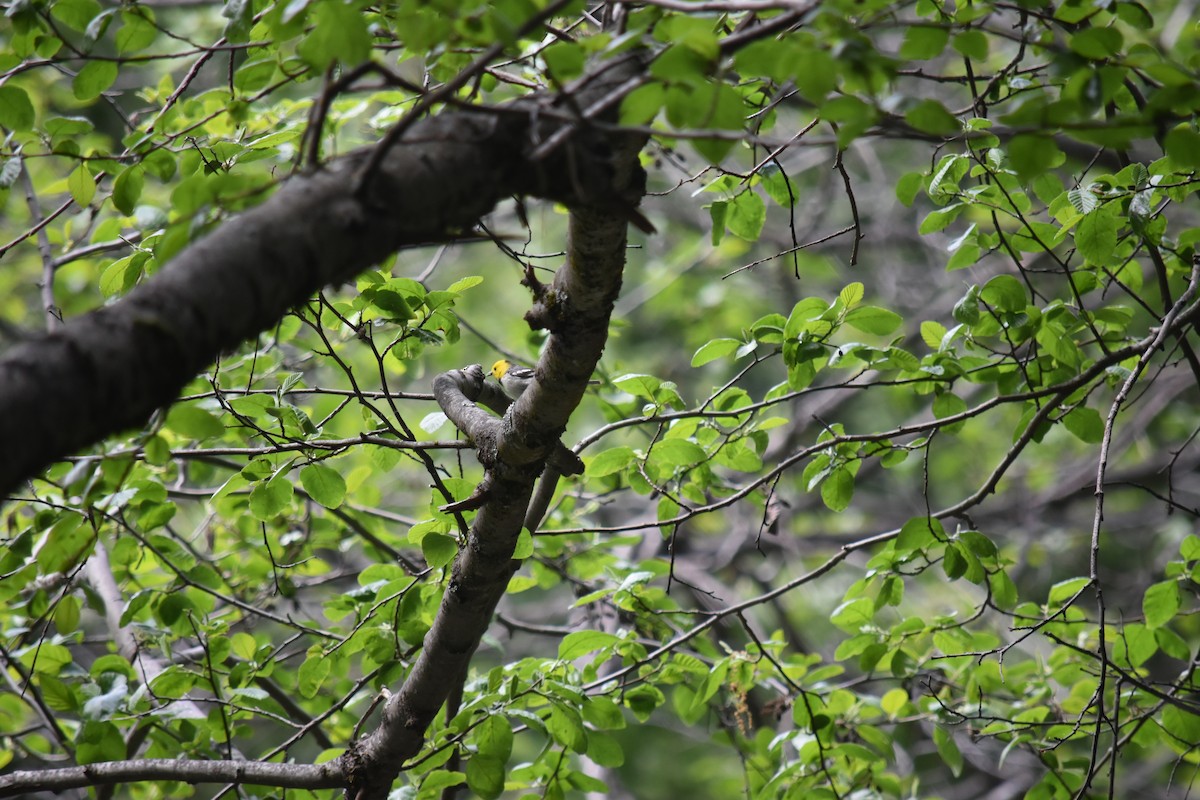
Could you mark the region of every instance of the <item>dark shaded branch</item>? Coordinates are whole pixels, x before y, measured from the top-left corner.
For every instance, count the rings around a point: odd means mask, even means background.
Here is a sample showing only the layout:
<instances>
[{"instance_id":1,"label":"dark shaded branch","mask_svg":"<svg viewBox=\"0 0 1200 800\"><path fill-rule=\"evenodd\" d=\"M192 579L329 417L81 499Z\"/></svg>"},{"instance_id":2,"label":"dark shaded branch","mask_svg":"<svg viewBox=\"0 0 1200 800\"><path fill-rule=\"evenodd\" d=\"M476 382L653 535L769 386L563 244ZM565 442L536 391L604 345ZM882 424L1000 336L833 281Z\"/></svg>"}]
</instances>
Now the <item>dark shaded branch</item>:
<instances>
[{"instance_id":1,"label":"dark shaded branch","mask_svg":"<svg viewBox=\"0 0 1200 800\"><path fill-rule=\"evenodd\" d=\"M265 203L234 218L180 253L165 269L117 303L69 321L61 330L11 348L0 360L0 430L9 454L0 466L0 495L59 458L113 433L142 424L154 410L171 402L183 386L219 355L266 328L322 286L343 282L402 247L457 238L505 196L524 194L628 212L641 189L625 194L614 192L610 149L595 130L582 126L565 145L537 162L526 156L559 127L561 115L538 115L538 109L552 105L550 96L536 96L496 112L450 112L414 123L359 192L353 179L372 158L370 149L355 152L324 168L291 179ZM572 90L578 97L603 96L640 68L634 58L608 62Z\"/></svg>"},{"instance_id":2,"label":"dark shaded branch","mask_svg":"<svg viewBox=\"0 0 1200 800\"><path fill-rule=\"evenodd\" d=\"M142 420L154 409L172 400L187 381L220 353L268 326L322 285L343 281L402 246L453 238L509 193L558 199L571 207L569 258L530 320L552 332L532 385L498 420L475 404L478 399L504 410L510 401L474 367L439 376L434 389L448 417L471 436L486 470L482 503L453 567L440 610L403 685L385 703L377 730L352 745L341 759L319 766L232 761L133 761L35 773L13 773L0 780L9 793L144 780L216 781L314 789L344 787L354 800L383 800L396 776L423 745L426 730L466 669L517 564L511 560L535 482L550 454L564 449L559 441L605 345L609 319L621 282L626 246L626 221L645 187L636 156L644 137L605 137L586 123L542 161L526 157L562 123L536 113L535 101L525 101L502 112L448 114L419 122L387 154L360 194L353 179L370 158L368 150L351 155L324 169L292 179L266 203L234 219L186 250L168 268L120 302L67 323L63 330L12 350L0 360L0 432L10 445L10 457L0 468L0 486L6 489L59 456ZM610 95L642 68L635 56L609 62L568 90L578 107Z\"/></svg>"},{"instance_id":3,"label":"dark shaded branch","mask_svg":"<svg viewBox=\"0 0 1200 800\"><path fill-rule=\"evenodd\" d=\"M427 727L458 684L518 564L511 559L524 524L533 488L548 456L558 447L570 415L577 407L606 342L609 318L620 288L626 249L627 209L575 205L570 216L567 260L528 317L532 326L550 329L551 334L530 386L497 421L474 402L499 390L487 383L479 365L439 375L434 384L435 395L447 416L473 439L486 472L478 493L484 500L454 564L440 608L407 679L385 704L377 730L354 744L339 761L352 782L346 796L355 800L383 800L404 763L419 754ZM644 140L637 136L612 142L615 167L614 188L620 196L641 195L643 177L635 157ZM609 79L619 83L629 76L615 70Z\"/></svg>"},{"instance_id":4,"label":"dark shaded branch","mask_svg":"<svg viewBox=\"0 0 1200 800\"><path fill-rule=\"evenodd\" d=\"M149 759L98 763L76 767L43 771L16 771L0 776L0 797L13 797L32 791L62 791L78 787L105 786L134 781L167 780L194 784L224 782L305 789L336 788L345 785L346 779L337 762L314 765L241 761L199 761L176 759Z\"/></svg>"}]
</instances>

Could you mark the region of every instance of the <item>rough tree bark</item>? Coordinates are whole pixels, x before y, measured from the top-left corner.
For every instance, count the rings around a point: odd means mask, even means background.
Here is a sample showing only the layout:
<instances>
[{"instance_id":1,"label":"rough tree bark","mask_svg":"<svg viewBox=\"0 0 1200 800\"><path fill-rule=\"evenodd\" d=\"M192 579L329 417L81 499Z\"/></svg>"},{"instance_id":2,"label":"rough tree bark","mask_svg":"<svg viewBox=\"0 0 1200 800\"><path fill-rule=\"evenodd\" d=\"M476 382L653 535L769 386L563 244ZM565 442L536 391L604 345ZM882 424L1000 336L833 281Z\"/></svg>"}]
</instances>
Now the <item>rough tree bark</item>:
<instances>
[{"instance_id":1,"label":"rough tree bark","mask_svg":"<svg viewBox=\"0 0 1200 800\"><path fill-rule=\"evenodd\" d=\"M455 111L416 122L375 164L371 148L353 153L313 172L292 177L267 202L230 220L180 253L163 271L115 304L70 320L59 329L9 350L0 360L0 434L7 445L7 458L0 460L0 497L57 459L119 431L143 424L152 412L172 401L183 386L225 351L266 329L320 288L345 281L402 247L456 239L505 196L527 195L558 200L568 205L633 210L642 190L638 184L619 192L614 186L610 145L593 127L569 121L576 108L600 110L619 100L622 84L640 71L635 58L606 63L564 96L536 96L501 109ZM547 152L545 143L562 133L561 145Z\"/></svg>"},{"instance_id":2,"label":"rough tree bark","mask_svg":"<svg viewBox=\"0 0 1200 800\"><path fill-rule=\"evenodd\" d=\"M0 776L0 797L52 786L57 789L151 779L240 781L311 788L342 786L353 800L385 799L404 762L419 752L427 728L466 667L515 568L512 557L535 483L579 401L605 345L609 318L621 284L628 221L642 193L644 177L636 161L643 137L601 136L594 127L558 109L582 109L586 116L606 117L641 72L636 56L607 63L573 88L570 104L541 97L536 115L532 100L488 112L454 112L418 123L383 157L376 174L359 181L370 152L356 153L319 172L294 178L263 205L231 221L181 254L166 270L119 302L0 358L0 429L17 453L0 467L0 487L7 488L64 454L145 419L221 352L267 327L321 286L345 280L401 246L454 237L509 193L555 198L571 208L566 262L549 287L534 283L535 305L527 317L531 325L552 332L533 384L500 420L484 413L474 403L487 388L479 368L440 377L434 390L447 414L471 436L487 473L479 491L480 509L453 567L439 613L405 682L385 704L378 727L334 762L321 765L214 762L171 770L172 762L140 761Z\"/></svg>"},{"instance_id":3,"label":"rough tree bark","mask_svg":"<svg viewBox=\"0 0 1200 800\"><path fill-rule=\"evenodd\" d=\"M577 207L571 211L566 261L550 286L534 286L537 302L527 317L532 325L552 331L531 386L499 421L478 411L473 402L483 390L483 372L478 366L454 376L440 376L433 387L444 412L475 441L487 471L481 488L487 500L476 517L454 567L440 609L417 660L402 688L387 701L378 729L341 758L347 774L359 791L354 800L383 800L405 760L418 754L425 731L465 668L488 625L513 572L512 558L537 477L566 427L568 418L580 401L606 342L610 315L621 285L626 245L625 215L592 207ZM641 139L626 139L618 149L618 186L632 180Z\"/></svg>"}]
</instances>

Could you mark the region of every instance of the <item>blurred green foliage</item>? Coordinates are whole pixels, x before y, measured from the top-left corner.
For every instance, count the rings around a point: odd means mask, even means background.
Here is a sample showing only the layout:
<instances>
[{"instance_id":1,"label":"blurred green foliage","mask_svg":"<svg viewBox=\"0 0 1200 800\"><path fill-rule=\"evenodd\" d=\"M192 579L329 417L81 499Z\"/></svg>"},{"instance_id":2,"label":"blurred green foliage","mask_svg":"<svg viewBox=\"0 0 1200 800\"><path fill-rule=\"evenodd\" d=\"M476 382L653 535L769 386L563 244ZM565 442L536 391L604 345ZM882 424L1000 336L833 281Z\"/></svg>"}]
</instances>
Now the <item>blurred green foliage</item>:
<instances>
[{"instance_id":1,"label":"blurred green foliage","mask_svg":"<svg viewBox=\"0 0 1200 800\"><path fill-rule=\"evenodd\" d=\"M233 1L217 6L22 0L8 5L0 62L0 330L8 344L119 298L300 167L309 136L329 158L378 140L426 90L455 78L491 45L498 51L446 104L496 105L536 90L556 91L603 58L637 46L653 56L644 81L621 102L621 122L654 132L644 157L657 236L634 235L605 358L564 439L584 456L587 472L560 485L547 523L518 546L524 562L476 659L458 712L437 721L394 796L430 799L459 784L481 797L818 798L1183 796L1200 757L1195 675L1199 492L1195 172L1200 163L1197 33L1189 4L1120 2L868 2L561 5L551 24L518 34L542 3ZM525 325L527 267L546 280L563 259L566 209L505 203L461 244L410 250L309 302L196 378L170 410L39 475L0 510L1 767L26 769L129 758L332 759L355 737L379 693L402 682L439 605L463 531L445 504L468 497L483 473L427 392L437 372L508 355L532 364L544 339ZM181 797L210 790L160 782L119 788L121 797ZM334 96L330 82L367 58L383 66Z\"/></svg>"}]
</instances>

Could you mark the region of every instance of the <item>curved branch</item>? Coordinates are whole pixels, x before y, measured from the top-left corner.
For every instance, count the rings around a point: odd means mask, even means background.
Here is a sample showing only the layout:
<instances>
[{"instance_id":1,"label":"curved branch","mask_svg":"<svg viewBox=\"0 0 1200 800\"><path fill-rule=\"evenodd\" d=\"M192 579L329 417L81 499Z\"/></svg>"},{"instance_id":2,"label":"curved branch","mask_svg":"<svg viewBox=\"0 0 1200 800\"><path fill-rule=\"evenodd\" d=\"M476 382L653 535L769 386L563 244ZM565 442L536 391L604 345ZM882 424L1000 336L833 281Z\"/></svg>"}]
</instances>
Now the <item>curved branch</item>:
<instances>
[{"instance_id":1,"label":"curved branch","mask_svg":"<svg viewBox=\"0 0 1200 800\"><path fill-rule=\"evenodd\" d=\"M291 179L263 204L232 219L184 250L163 271L116 303L67 322L61 329L10 349L0 360L0 436L8 445L9 456L0 463L0 496L56 459L115 432L142 424L153 411L173 401L185 384L223 352L258 333L323 286L343 282L402 247L456 239L505 196L521 194L630 213L641 189L616 191L609 149L596 129L581 125L567 145L537 160L531 156L537 145L564 125L560 115L540 115L539 110L555 101L551 95L537 95L500 110L451 112L416 122L381 159L370 148L350 154L326 167ZM577 101L606 96L641 69L636 56L608 61L570 90ZM366 183L358 180L363 169L379 162Z\"/></svg>"},{"instance_id":2,"label":"curved branch","mask_svg":"<svg viewBox=\"0 0 1200 800\"><path fill-rule=\"evenodd\" d=\"M438 614L426 636L422 650L402 686L385 704L378 728L366 738L353 744L339 762L353 779L350 795L359 800L384 800L398 772L420 751L426 730L464 672L485 631L517 565L512 559L518 537L524 525L533 487L549 454L558 448L569 417L579 403L606 342L610 314L620 288L625 258L628 209L578 204L572 208L568 237L568 258L550 287L541 287L540 300L528 317L532 325L552 331L530 386L497 421L475 404L476 398L499 402L498 389L483 381L483 369L477 365L437 376L434 392L447 416L472 437L487 471L479 491L483 503L456 558ZM640 195L644 178L636 161L643 138L633 137L614 141L614 189L619 196ZM616 70L608 78L619 84L629 76Z\"/></svg>"}]
</instances>

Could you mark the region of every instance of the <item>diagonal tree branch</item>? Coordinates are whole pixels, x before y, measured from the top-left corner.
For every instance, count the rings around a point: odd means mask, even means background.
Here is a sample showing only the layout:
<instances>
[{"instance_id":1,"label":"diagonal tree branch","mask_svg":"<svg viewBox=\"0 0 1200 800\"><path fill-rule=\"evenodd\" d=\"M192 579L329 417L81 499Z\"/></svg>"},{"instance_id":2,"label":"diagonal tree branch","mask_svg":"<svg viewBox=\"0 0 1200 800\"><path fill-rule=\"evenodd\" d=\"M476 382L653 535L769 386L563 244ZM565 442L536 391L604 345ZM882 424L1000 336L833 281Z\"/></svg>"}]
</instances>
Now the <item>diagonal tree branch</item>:
<instances>
[{"instance_id":1,"label":"diagonal tree branch","mask_svg":"<svg viewBox=\"0 0 1200 800\"><path fill-rule=\"evenodd\" d=\"M412 124L399 142L376 160L371 149L355 152L323 168L290 179L265 203L232 219L183 251L160 273L116 303L67 322L61 329L10 349L0 361L0 434L8 444L9 457L0 464L0 494L9 494L17 483L58 459L115 432L140 424L156 409L171 402L184 384L222 353L269 326L321 287L345 281L400 248L458 237L507 195L523 194L632 213L642 186L622 195L614 189L611 148L596 130L582 125L565 144L535 161L528 155L564 124L564 112L552 95L538 95L498 110L450 112ZM641 69L637 58L628 56L604 64L569 90L576 106L607 95ZM370 176L360 175L364 167L379 162Z\"/></svg>"},{"instance_id":2,"label":"diagonal tree branch","mask_svg":"<svg viewBox=\"0 0 1200 800\"><path fill-rule=\"evenodd\" d=\"M471 435L485 469L482 503L453 567L438 614L404 683L385 704L378 727L336 761L317 766L245 762L133 761L0 777L0 797L32 788L63 788L165 778L193 782L251 783L300 788L344 787L352 800L384 800L403 767L423 746L425 731L466 669L517 564L512 558L537 478L552 455L604 349L611 312L621 284L626 248L626 228L645 186L637 158L644 136L600 136L585 124L542 162L523 157L561 123L533 122L532 107L520 113L453 113L418 123L387 155L363 198L354 193L354 175L369 156L360 152L325 170L293 180L261 206L228 223L184 252L162 275L118 302L0 359L0 430L17 443L17 457L0 467L0 486L7 487L60 455L137 421L175 396L182 384L225 348L262 329L318 287L351 276L398 247L451 236L470 225L502 195L516 192L557 199L572 207L566 261L551 286L536 285L530 325L552 332L532 385L498 421L474 403L501 404L478 367L439 376L434 390L447 415ZM642 67L635 57L609 63L575 87L573 107L586 106L588 98L609 96ZM60 388L51 401L43 395L46 384Z\"/></svg>"},{"instance_id":3,"label":"diagonal tree branch","mask_svg":"<svg viewBox=\"0 0 1200 800\"><path fill-rule=\"evenodd\" d=\"M457 557L441 605L420 654L402 687L385 704L377 730L352 746L339 763L352 784L346 795L353 800L384 800L403 764L420 752L425 731L467 667L518 564L511 559L526 516L534 486L548 457L557 449L569 417L579 403L606 343L609 320L621 284L626 248L627 214L597 207L577 206L571 211L566 262L549 287L534 286L537 302L527 318L532 326L552 331L531 386L513 403L498 423L475 405L475 400L495 389L483 383L483 371L477 366L439 376L433 387L445 414L472 437L486 470L482 491L486 498ZM644 140L636 136L614 142L617 190L642 185L636 155Z\"/></svg>"}]
</instances>

